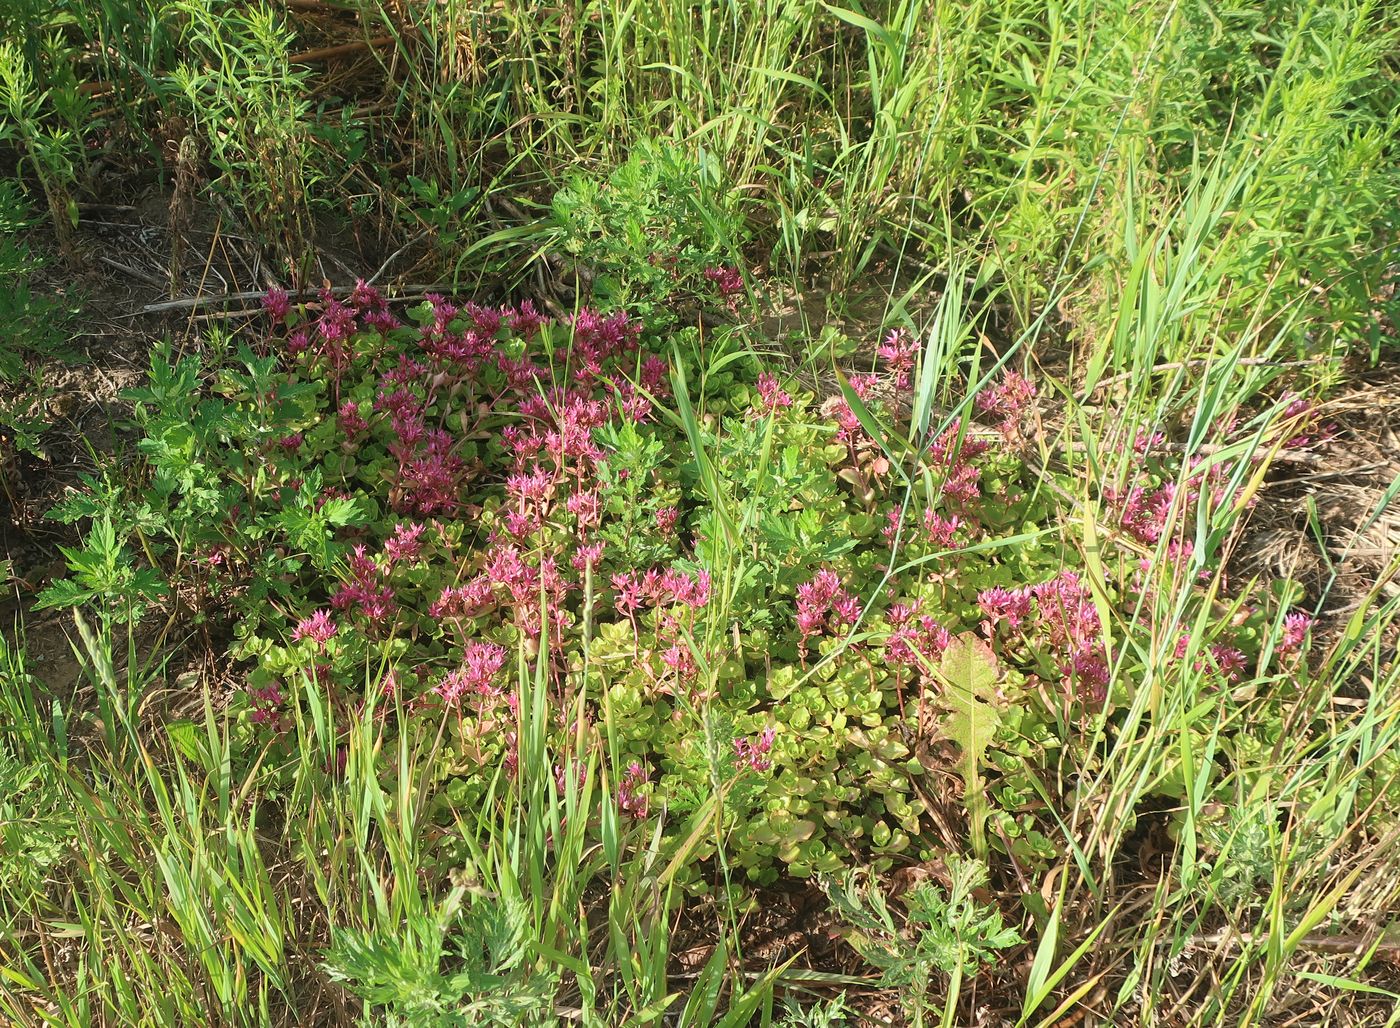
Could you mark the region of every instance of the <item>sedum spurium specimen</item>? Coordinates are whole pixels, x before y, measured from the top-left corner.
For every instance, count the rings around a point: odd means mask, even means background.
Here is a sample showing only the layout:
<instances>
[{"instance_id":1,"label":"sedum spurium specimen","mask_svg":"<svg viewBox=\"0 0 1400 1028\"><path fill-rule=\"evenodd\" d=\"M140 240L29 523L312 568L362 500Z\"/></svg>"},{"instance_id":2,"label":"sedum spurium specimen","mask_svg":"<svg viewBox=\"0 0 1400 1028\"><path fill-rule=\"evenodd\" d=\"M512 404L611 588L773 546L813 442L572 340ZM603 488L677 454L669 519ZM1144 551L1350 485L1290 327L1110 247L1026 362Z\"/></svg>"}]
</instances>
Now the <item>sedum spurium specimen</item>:
<instances>
[{"instance_id":1,"label":"sedum spurium specimen","mask_svg":"<svg viewBox=\"0 0 1400 1028\"><path fill-rule=\"evenodd\" d=\"M1044 815L1043 771L1061 748L1087 746L1090 726L1109 731L1144 670L1108 647L1108 633L1156 632L1153 576L1195 566L1186 529L1199 506L1223 502L1224 465L1183 467L1145 445L1142 478L1103 489L1107 540L1093 571L1066 542L1054 494L1037 486L1023 454L1035 384L1007 373L904 457L873 436L902 409L881 399L911 388L916 347L898 332L879 347L880 371L850 378L851 393L820 399L772 371L744 375L735 362L707 377L709 416L684 433L682 389L698 369L669 360L627 315L583 309L562 325L525 304L501 309L431 297L401 320L385 297L363 284L347 297L299 303L275 290L265 298L272 331L198 397L198 364L156 357L150 386L133 393L150 471L143 496L95 496L67 505L71 517L103 510L126 533L140 524L146 549L193 604L237 610L235 655L247 663L245 741L277 747L308 687L353 720L369 685L393 699L381 730L439 738L430 777L441 822L482 799L493 776L520 772L522 670L547 690L548 751L581 773L596 753L623 824L660 818L673 834L716 799L724 833L697 845L702 858L723 837L729 863L756 879L833 870L854 858L882 863L948 848L1001 849L1032 863L1054 855L1054 817ZM1291 614L1280 647L1264 655L1249 627L1264 611L1217 619L1197 600L1207 635L1166 657L1229 703L1247 675L1306 672L1307 620ZM951 812L967 835L939 838ZM696 865L687 884L705 887Z\"/></svg>"}]
</instances>

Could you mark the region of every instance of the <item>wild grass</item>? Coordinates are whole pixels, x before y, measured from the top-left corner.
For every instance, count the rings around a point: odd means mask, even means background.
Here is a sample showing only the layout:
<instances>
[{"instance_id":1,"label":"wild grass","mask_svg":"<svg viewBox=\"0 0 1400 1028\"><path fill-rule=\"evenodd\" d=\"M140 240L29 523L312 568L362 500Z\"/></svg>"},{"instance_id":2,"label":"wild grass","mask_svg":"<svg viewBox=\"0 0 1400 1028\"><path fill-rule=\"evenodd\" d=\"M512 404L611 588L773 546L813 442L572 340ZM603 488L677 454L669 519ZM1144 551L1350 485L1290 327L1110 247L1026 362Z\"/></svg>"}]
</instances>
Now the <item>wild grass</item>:
<instances>
[{"instance_id":1,"label":"wild grass","mask_svg":"<svg viewBox=\"0 0 1400 1028\"><path fill-rule=\"evenodd\" d=\"M994 963L932 960L933 932L890 920L889 964L922 971L898 993L911 1023L968 1024L981 1010L1010 1024L1266 1025L1309 1008L1320 1023L1400 1023L1393 914L1400 899L1400 675L1395 658L1397 560L1327 633L1315 674L1303 681L1251 668L1223 702L1207 654L1215 634L1271 587L1227 573L1292 425L1288 390L1326 389L1353 359L1393 359L1398 19L1372 0L1273 0L1236 9L1168 0L905 0L846 6L803 0L708 0L692 4L355 3L317 11L365 48L351 85L292 59L316 26L305 7L73 0L54 14L36 4L0 14L0 136L13 150L5 169L39 200L64 248L80 225L87 81L108 109L100 120L154 176L172 173L150 132L178 114L219 198L248 226L281 281L309 284L318 217L377 215L394 249L426 232L443 276L526 288L571 269L580 305L589 286L552 198L572 181L604 183L634 155L663 148L679 167L646 184L585 271L616 261L615 295L646 294L647 191L680 196L686 167L703 183L675 221L747 272L746 304L817 293L797 338L679 336L671 425L688 443L716 536L709 561L717 607L690 648L711 686L729 633L762 497L715 472L726 376L753 358L831 382L888 457L905 507L932 501L926 449L1004 368L1032 371L1041 387L1039 426L1029 449L1057 512L1056 545L1096 586L1113 680L1138 683L1111 714L1058 723L1056 756L1034 786L1057 828L1055 861L1032 879L1011 859L996 867L990 898L1026 940L1015 967ZM385 688L390 646L366 664L363 705L348 712L310 674L288 688L293 758L235 759L239 718L212 683L178 677L118 610L115 584L70 626L79 682L48 681L27 656L22 615L0 652L0 1013L19 1025L489 1024L712 1025L842 1023L837 991L856 1004L892 980L747 956L755 902L733 870L721 727L698 709L711 798L679 823L628 824L612 801L628 769L607 698L581 689L572 702L603 715L561 751L548 728L547 652L512 652L520 774L499 773L447 831L430 814L445 736L392 732L405 701ZM1140 543L1149 581L1131 617L1112 611L1102 552L1121 535L1109 497L1145 480L1135 441L1174 426L1185 494L1194 461L1224 469L1219 497L1195 516L1187 562ZM907 429L899 432L864 409L846 377L897 326L920 340ZM963 853L989 854L974 767ZM1332 608L1336 576L1306 598L1315 614ZM1283 636L1282 614L1265 629L1262 665ZM707 893L685 888L703 859ZM975 547L945 560L989 559Z\"/></svg>"}]
</instances>

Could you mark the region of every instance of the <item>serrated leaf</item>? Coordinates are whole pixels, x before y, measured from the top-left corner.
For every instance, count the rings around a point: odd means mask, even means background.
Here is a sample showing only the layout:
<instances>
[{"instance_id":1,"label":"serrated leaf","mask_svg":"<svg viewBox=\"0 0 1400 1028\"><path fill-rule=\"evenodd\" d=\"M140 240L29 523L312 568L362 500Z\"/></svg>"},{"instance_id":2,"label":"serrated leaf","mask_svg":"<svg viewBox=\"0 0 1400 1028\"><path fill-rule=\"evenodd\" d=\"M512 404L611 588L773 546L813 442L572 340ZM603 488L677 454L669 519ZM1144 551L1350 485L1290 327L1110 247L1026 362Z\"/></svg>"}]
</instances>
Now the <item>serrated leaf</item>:
<instances>
[{"instance_id":1,"label":"serrated leaf","mask_svg":"<svg viewBox=\"0 0 1400 1028\"><path fill-rule=\"evenodd\" d=\"M1001 724L1001 714L990 701L994 699L1000 671L995 654L987 643L970 633L963 633L952 641L942 655L937 671L944 688L942 701L947 711L939 723L940 734L958 745L961 752L958 763L964 782L964 801L968 808L974 854L981 860L986 856L985 828L987 805L979 773L987 749L992 743Z\"/></svg>"},{"instance_id":2,"label":"serrated leaf","mask_svg":"<svg viewBox=\"0 0 1400 1028\"><path fill-rule=\"evenodd\" d=\"M939 663L939 677L952 699L972 698L989 703L995 702L1000 669L996 655L988 643L968 631L956 637L944 650Z\"/></svg>"},{"instance_id":3,"label":"serrated leaf","mask_svg":"<svg viewBox=\"0 0 1400 1028\"><path fill-rule=\"evenodd\" d=\"M194 764L203 767L204 763L200 740L199 727L191 720L179 720L166 723L166 729L169 739L182 756Z\"/></svg>"},{"instance_id":4,"label":"serrated leaf","mask_svg":"<svg viewBox=\"0 0 1400 1028\"><path fill-rule=\"evenodd\" d=\"M1001 722L1000 715L994 707L974 698L969 700L964 700L953 706L940 722L940 729L943 736L958 745L963 755L959 763L976 769L982 763L986 750L994 740Z\"/></svg>"}]
</instances>

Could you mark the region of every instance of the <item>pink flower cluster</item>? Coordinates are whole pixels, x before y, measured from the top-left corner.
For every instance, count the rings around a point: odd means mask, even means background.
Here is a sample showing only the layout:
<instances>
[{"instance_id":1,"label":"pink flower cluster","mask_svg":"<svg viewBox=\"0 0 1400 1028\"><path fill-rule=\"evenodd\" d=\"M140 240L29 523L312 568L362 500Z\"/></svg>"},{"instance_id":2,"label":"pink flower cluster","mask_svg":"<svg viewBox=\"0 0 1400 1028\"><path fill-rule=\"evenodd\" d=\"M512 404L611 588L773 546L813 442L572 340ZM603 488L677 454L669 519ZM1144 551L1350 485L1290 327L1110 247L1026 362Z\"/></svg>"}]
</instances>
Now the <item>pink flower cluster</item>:
<instances>
[{"instance_id":1,"label":"pink flower cluster","mask_svg":"<svg viewBox=\"0 0 1400 1028\"><path fill-rule=\"evenodd\" d=\"M292 305L287 291L278 287L273 287L267 291L262 300L263 309L274 321L279 323L284 322L289 317Z\"/></svg>"},{"instance_id":2,"label":"pink flower cluster","mask_svg":"<svg viewBox=\"0 0 1400 1028\"><path fill-rule=\"evenodd\" d=\"M405 524L395 524L394 534L384 543L384 554L390 565L416 562L420 558L422 551L422 539L425 529L424 525L416 523Z\"/></svg>"},{"instance_id":3,"label":"pink flower cluster","mask_svg":"<svg viewBox=\"0 0 1400 1028\"><path fill-rule=\"evenodd\" d=\"M984 616L983 631L991 636L1003 621L1013 631L1020 630L1023 621L1030 616L1032 593L1029 588L1007 589L1003 587L994 587L978 593L978 604Z\"/></svg>"},{"instance_id":4,"label":"pink flower cluster","mask_svg":"<svg viewBox=\"0 0 1400 1028\"><path fill-rule=\"evenodd\" d=\"M1149 490L1141 486L1133 486L1124 493L1112 489L1106 491L1105 498L1109 506L1116 509L1119 524L1127 533L1140 542L1149 545L1155 545L1169 528L1172 507L1176 493L1175 483L1167 482L1158 488Z\"/></svg>"},{"instance_id":5,"label":"pink flower cluster","mask_svg":"<svg viewBox=\"0 0 1400 1028\"><path fill-rule=\"evenodd\" d=\"M895 603L885 613L892 630L885 644L884 657L890 664L913 668L917 671L925 671L936 663L952 640L951 634L932 616L919 614L919 601L909 604Z\"/></svg>"},{"instance_id":6,"label":"pink flower cluster","mask_svg":"<svg viewBox=\"0 0 1400 1028\"><path fill-rule=\"evenodd\" d=\"M1101 704L1107 695L1109 668L1103 643L1101 618L1091 592L1076 572L1065 570L1054 578L1034 586L1011 589L997 587L979 592L978 603L985 619L981 628L991 638L1003 623L1014 637L1058 656L1059 668L1069 695L1076 696L1089 705Z\"/></svg>"},{"instance_id":7,"label":"pink flower cluster","mask_svg":"<svg viewBox=\"0 0 1400 1028\"><path fill-rule=\"evenodd\" d=\"M1288 393L1282 399L1289 401L1284 413L1285 420L1296 427L1296 432L1283 442L1286 447L1297 449L1328 442L1336 436L1337 428L1336 424L1324 424L1320 422L1318 404L1295 393Z\"/></svg>"},{"instance_id":8,"label":"pink flower cluster","mask_svg":"<svg viewBox=\"0 0 1400 1028\"><path fill-rule=\"evenodd\" d=\"M1109 508L1115 512L1119 524L1128 535L1145 545L1154 546L1165 537L1175 535L1187 512L1204 501L1216 508L1224 502L1228 485L1229 468L1223 463L1206 464L1205 458L1197 457L1189 461L1184 490L1175 481L1167 481L1154 488L1134 485L1125 490L1110 488L1104 490L1104 499ZM1190 540L1174 539L1169 543L1168 558L1180 568L1190 560L1192 552Z\"/></svg>"},{"instance_id":9,"label":"pink flower cluster","mask_svg":"<svg viewBox=\"0 0 1400 1028\"><path fill-rule=\"evenodd\" d=\"M838 395L826 399L821 409L823 415L835 421L837 428L835 439L853 446L866 440L859 418L846 400Z\"/></svg>"},{"instance_id":10,"label":"pink flower cluster","mask_svg":"<svg viewBox=\"0 0 1400 1028\"><path fill-rule=\"evenodd\" d=\"M353 401L346 400L341 405L337 413L338 426L341 432L348 439L358 435L363 432L369 427L368 422L361 416L359 405Z\"/></svg>"},{"instance_id":11,"label":"pink flower cluster","mask_svg":"<svg viewBox=\"0 0 1400 1028\"><path fill-rule=\"evenodd\" d=\"M1107 696L1109 669L1102 637L1102 624L1098 609L1088 588L1077 573L1066 570L1055 578L1033 587L1038 619L1037 630L1046 645L1061 655L1060 672L1065 678L1071 695L1077 695L1091 705L1101 704Z\"/></svg>"},{"instance_id":12,"label":"pink flower cluster","mask_svg":"<svg viewBox=\"0 0 1400 1028\"><path fill-rule=\"evenodd\" d=\"M1036 396L1036 389L1030 379L1014 371L1005 371L1000 382L981 391L976 397L975 404L980 412L1001 418L998 427L1005 440L1012 441L1018 437L1023 416Z\"/></svg>"},{"instance_id":13,"label":"pink flower cluster","mask_svg":"<svg viewBox=\"0 0 1400 1028\"><path fill-rule=\"evenodd\" d=\"M1281 654L1288 655L1297 653L1303 648L1308 635L1314 624L1314 618L1304 613L1296 612L1285 616L1282 634L1278 644L1278 650Z\"/></svg>"},{"instance_id":14,"label":"pink flower cluster","mask_svg":"<svg viewBox=\"0 0 1400 1028\"><path fill-rule=\"evenodd\" d=\"M989 449L989 443L972 435L960 420L955 420L943 433L931 441L928 447L929 460L934 467L941 468L943 475L941 494L945 502L958 505L968 517L975 515L975 505L981 496L980 469L972 462Z\"/></svg>"},{"instance_id":15,"label":"pink flower cluster","mask_svg":"<svg viewBox=\"0 0 1400 1028\"><path fill-rule=\"evenodd\" d=\"M285 701L279 685L274 683L264 688L248 688L247 692L252 705L250 717L253 723L279 731L282 727L282 717L280 709Z\"/></svg>"},{"instance_id":16,"label":"pink flower cluster","mask_svg":"<svg viewBox=\"0 0 1400 1028\"><path fill-rule=\"evenodd\" d=\"M744 280L741 272L737 267L729 266L714 266L707 268L703 271L704 278L714 284L722 297L728 298L744 291Z\"/></svg>"},{"instance_id":17,"label":"pink flower cluster","mask_svg":"<svg viewBox=\"0 0 1400 1028\"><path fill-rule=\"evenodd\" d=\"M693 576L674 567L663 571L653 568L640 575L635 572L623 572L612 575L611 583L615 591L615 604L619 613L631 618L644 605L656 607L678 605L695 609L702 608L708 603L711 585L710 574L702 569Z\"/></svg>"},{"instance_id":18,"label":"pink flower cluster","mask_svg":"<svg viewBox=\"0 0 1400 1028\"><path fill-rule=\"evenodd\" d=\"M910 389L917 352L916 340L906 331L902 329L892 330L877 350L877 354L883 362L897 389L903 390Z\"/></svg>"},{"instance_id":19,"label":"pink flower cluster","mask_svg":"<svg viewBox=\"0 0 1400 1028\"><path fill-rule=\"evenodd\" d=\"M1204 656L1199 656L1193 661L1192 668L1198 672L1217 672L1228 682L1232 683L1238 681L1247 664L1247 658L1241 650L1221 640L1207 645ZM1191 634L1183 631L1178 638L1174 653L1174 659L1179 661L1185 658L1190 648Z\"/></svg>"},{"instance_id":20,"label":"pink flower cluster","mask_svg":"<svg viewBox=\"0 0 1400 1028\"><path fill-rule=\"evenodd\" d=\"M736 764L760 772L768 769L772 765L769 757L777 730L771 726L765 729L755 740L735 739L733 743L734 747Z\"/></svg>"},{"instance_id":21,"label":"pink flower cluster","mask_svg":"<svg viewBox=\"0 0 1400 1028\"><path fill-rule=\"evenodd\" d=\"M573 772L574 786L577 791L582 791L587 779L587 764L583 761L570 758L567 763ZM556 791L562 796L567 792L569 777L566 773L566 765L561 763L555 765L554 771Z\"/></svg>"},{"instance_id":22,"label":"pink flower cluster","mask_svg":"<svg viewBox=\"0 0 1400 1028\"><path fill-rule=\"evenodd\" d=\"M351 292L347 303L336 298L331 290L323 289L312 309L319 309L319 316L292 329L286 340L286 351L289 357L298 358L305 357L329 373L334 390L338 392L342 377L354 359L354 348L350 344L351 339L362 327L385 333L398 326L398 321L388 309L387 301L377 289L360 280ZM285 324L292 315L292 305L285 291L273 288L264 296L263 307L276 323Z\"/></svg>"},{"instance_id":23,"label":"pink flower cluster","mask_svg":"<svg viewBox=\"0 0 1400 1028\"><path fill-rule=\"evenodd\" d=\"M657 531L665 538L670 538L675 534L680 514L679 510L673 506L658 508L654 515L654 520Z\"/></svg>"},{"instance_id":24,"label":"pink flower cluster","mask_svg":"<svg viewBox=\"0 0 1400 1028\"><path fill-rule=\"evenodd\" d=\"M316 644L318 651L323 651L330 639L336 635L338 630L327 610L317 610L311 615L301 620L294 629L292 638L294 642L309 639Z\"/></svg>"},{"instance_id":25,"label":"pink flower cluster","mask_svg":"<svg viewBox=\"0 0 1400 1028\"><path fill-rule=\"evenodd\" d=\"M623 311L604 316L589 308L584 308L575 315L572 325L573 331L570 359L576 363L574 372L584 384L592 384L602 375L605 365L636 349L641 330L641 324L631 321Z\"/></svg>"},{"instance_id":26,"label":"pink flower cluster","mask_svg":"<svg viewBox=\"0 0 1400 1028\"><path fill-rule=\"evenodd\" d=\"M808 582L798 587L796 596L797 606L797 624L801 637L801 650L805 653L808 639L827 629L834 630L856 624L862 613L862 607L857 598L845 589L839 575L830 569L822 569Z\"/></svg>"},{"instance_id":27,"label":"pink flower cluster","mask_svg":"<svg viewBox=\"0 0 1400 1028\"><path fill-rule=\"evenodd\" d=\"M331 605L339 611L358 611L371 625L382 626L392 619L397 610L393 589L388 583L386 569L379 566L362 545L356 545L348 560L350 580L335 590L331 597Z\"/></svg>"},{"instance_id":28,"label":"pink flower cluster","mask_svg":"<svg viewBox=\"0 0 1400 1028\"><path fill-rule=\"evenodd\" d=\"M460 666L442 679L434 689L445 705L457 707L465 695L489 698L498 696L504 691L495 684L496 677L504 667L507 657L507 651L497 643L475 641L468 644L464 649Z\"/></svg>"},{"instance_id":29,"label":"pink flower cluster","mask_svg":"<svg viewBox=\"0 0 1400 1028\"><path fill-rule=\"evenodd\" d=\"M760 400L760 412L766 414L772 414L792 406L792 397L782 387L777 377L769 372L763 372L758 377L756 385Z\"/></svg>"},{"instance_id":30,"label":"pink flower cluster","mask_svg":"<svg viewBox=\"0 0 1400 1028\"><path fill-rule=\"evenodd\" d=\"M930 508L925 510L920 518L921 539L927 544L939 549L946 549L955 546L957 533L965 525L962 517L955 515L944 517ZM882 530L883 537L892 543L902 522L902 509L894 506L887 515L887 523Z\"/></svg>"},{"instance_id":31,"label":"pink flower cluster","mask_svg":"<svg viewBox=\"0 0 1400 1028\"><path fill-rule=\"evenodd\" d=\"M643 791L648 783L648 774L639 762L633 761L626 769L618 786L617 800L620 810L639 820L647 818L649 802L647 793Z\"/></svg>"},{"instance_id":32,"label":"pink flower cluster","mask_svg":"<svg viewBox=\"0 0 1400 1028\"><path fill-rule=\"evenodd\" d=\"M604 315L585 307L572 318L567 358L571 365L569 388L554 386L551 369L532 360L528 347L547 322L528 302L514 308L458 307L439 295L428 295L426 320L418 329L418 357L403 354L380 376L373 407L375 422L357 401L340 401L337 416L345 447L352 450L377 423L387 426L389 451L398 463L390 496L392 508L406 514L430 515L458 513L469 468L449 432L428 424L428 412L464 389L479 394L483 403L467 409L492 410L513 393L525 423L501 439L519 462L549 456L558 470L569 460L597 461L602 453L591 440L592 430L609 420L609 404L591 395L606 377L615 406L636 421L651 415L651 399L668 395L667 364L654 354L642 359L637 382L610 370L636 348L641 327L621 313ZM382 334L399 326L378 291L360 282L345 303L323 291L319 319L295 328L287 341L287 356L326 366L338 395L342 376L355 359L366 358L374 365L386 354ZM264 305L278 322L289 319L292 307L284 292L272 291ZM505 387L481 393L492 367L504 377ZM514 334L515 340L500 338L503 330Z\"/></svg>"}]
</instances>

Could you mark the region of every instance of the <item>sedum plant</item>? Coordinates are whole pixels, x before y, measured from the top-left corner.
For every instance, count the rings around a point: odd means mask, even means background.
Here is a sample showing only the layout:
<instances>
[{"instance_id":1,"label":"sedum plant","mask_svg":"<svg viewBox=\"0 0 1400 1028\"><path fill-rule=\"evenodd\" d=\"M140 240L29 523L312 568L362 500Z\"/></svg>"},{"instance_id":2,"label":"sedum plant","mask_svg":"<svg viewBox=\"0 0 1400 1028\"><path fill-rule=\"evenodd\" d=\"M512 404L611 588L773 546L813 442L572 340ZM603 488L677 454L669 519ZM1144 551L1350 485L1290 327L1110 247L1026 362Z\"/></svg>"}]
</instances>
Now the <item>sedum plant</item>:
<instances>
[{"instance_id":1,"label":"sedum plant","mask_svg":"<svg viewBox=\"0 0 1400 1028\"><path fill-rule=\"evenodd\" d=\"M670 349L627 315L584 309L560 323L524 304L500 309L430 297L401 316L379 291L361 284L348 298L266 296L272 330L217 369L156 353L148 384L130 393L146 471L135 489L94 488L65 502L58 514L95 523L87 548L68 554L76 576L46 593L46 604L86 604L107 576L129 592L132 616L165 597L211 619L232 612L233 654L247 671L233 701L245 754L287 745L304 689L329 697L336 718L354 719L369 681L381 676L394 709L383 730L435 743L427 775L431 811L444 827L519 772L523 728L518 669L540 684L549 752L600 761L611 794L595 824L653 824L676 841L708 820L677 880L693 891L836 870L854 860L880 868L970 845L981 860L999 850L1032 867L1056 858L1060 796L1047 772L1066 751L1083 760L1097 733L1114 732L1143 670L1109 651L1106 630L1155 632L1154 576L1192 574L1191 515L1224 501L1226 462L1184 466L1160 438L1142 439L1138 477L1095 498L1115 532L1089 567L1059 532L1059 506L1026 461L1023 419L1035 385L1007 372L903 451L908 416L893 398L912 388L919 351L899 332L881 344L879 367L824 398L754 366L741 349ZM1194 676L1229 705L1238 682L1269 667L1305 674L1306 616L1273 651L1261 652L1252 625L1282 608L1235 617L1190 600L1205 630L1167 655L1168 672ZM702 420L689 397L697 381L710 398ZM571 773L567 760L554 769L561 791ZM454 859L450 832L438 857Z\"/></svg>"}]
</instances>

